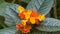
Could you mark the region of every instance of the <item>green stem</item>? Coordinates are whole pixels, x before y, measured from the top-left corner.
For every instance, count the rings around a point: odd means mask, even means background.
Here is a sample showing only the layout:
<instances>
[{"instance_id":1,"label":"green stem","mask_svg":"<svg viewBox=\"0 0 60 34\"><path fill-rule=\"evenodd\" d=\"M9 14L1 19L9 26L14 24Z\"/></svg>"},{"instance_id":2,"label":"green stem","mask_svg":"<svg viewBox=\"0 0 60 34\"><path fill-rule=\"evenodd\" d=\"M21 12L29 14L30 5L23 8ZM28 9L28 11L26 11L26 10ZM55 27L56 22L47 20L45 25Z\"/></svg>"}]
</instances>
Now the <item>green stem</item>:
<instances>
[{"instance_id":1,"label":"green stem","mask_svg":"<svg viewBox=\"0 0 60 34\"><path fill-rule=\"evenodd\" d=\"M54 17L57 18L57 14L56 3L57 5L56 1L57 0L53 1L55 2L54 5L53 9L54 11Z\"/></svg>"}]
</instances>

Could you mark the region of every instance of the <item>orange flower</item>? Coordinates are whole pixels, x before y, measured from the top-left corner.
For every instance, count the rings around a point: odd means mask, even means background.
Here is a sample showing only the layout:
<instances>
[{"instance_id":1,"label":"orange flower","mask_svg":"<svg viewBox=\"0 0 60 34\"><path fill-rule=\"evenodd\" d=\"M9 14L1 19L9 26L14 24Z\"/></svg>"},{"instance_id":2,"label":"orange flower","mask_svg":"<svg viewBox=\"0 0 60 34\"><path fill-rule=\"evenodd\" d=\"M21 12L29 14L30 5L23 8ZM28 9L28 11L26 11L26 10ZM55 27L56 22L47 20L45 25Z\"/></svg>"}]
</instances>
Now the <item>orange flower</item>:
<instances>
[{"instance_id":1,"label":"orange flower","mask_svg":"<svg viewBox=\"0 0 60 34\"><path fill-rule=\"evenodd\" d=\"M30 21L30 19L28 19L27 22L27 24L31 24Z\"/></svg>"},{"instance_id":2,"label":"orange flower","mask_svg":"<svg viewBox=\"0 0 60 34\"><path fill-rule=\"evenodd\" d=\"M33 17L35 17L35 19L39 19L37 17L40 15L35 11L33 9L30 16Z\"/></svg>"},{"instance_id":3,"label":"orange flower","mask_svg":"<svg viewBox=\"0 0 60 34\"><path fill-rule=\"evenodd\" d=\"M31 28L31 26L27 26L22 29L22 33L26 33L30 32Z\"/></svg>"},{"instance_id":4,"label":"orange flower","mask_svg":"<svg viewBox=\"0 0 60 34\"><path fill-rule=\"evenodd\" d=\"M16 30L20 30L22 33L26 33L30 32L31 26L25 26L22 24L17 24L16 26Z\"/></svg>"},{"instance_id":5,"label":"orange flower","mask_svg":"<svg viewBox=\"0 0 60 34\"><path fill-rule=\"evenodd\" d=\"M38 25L40 23L39 20L34 17L30 17L30 20L28 20L28 24L31 24L29 23L34 24Z\"/></svg>"},{"instance_id":6,"label":"orange flower","mask_svg":"<svg viewBox=\"0 0 60 34\"><path fill-rule=\"evenodd\" d=\"M19 30L23 27L21 26L25 26L22 24L16 24L16 30Z\"/></svg>"},{"instance_id":7,"label":"orange flower","mask_svg":"<svg viewBox=\"0 0 60 34\"><path fill-rule=\"evenodd\" d=\"M40 21L43 21L45 19L45 15L42 15L33 10L26 10L23 7L20 6L18 8L19 11L20 11L19 16L22 19L21 24L18 24L16 25L16 29L21 31L22 33L27 33L30 32L30 30L32 28L31 26L27 26L31 24L36 24L36 25L39 25ZM29 24L27 25L27 24Z\"/></svg>"},{"instance_id":8,"label":"orange flower","mask_svg":"<svg viewBox=\"0 0 60 34\"><path fill-rule=\"evenodd\" d=\"M22 12L19 14L19 15L21 19L29 19L30 17L31 11L30 10L26 10Z\"/></svg>"},{"instance_id":9,"label":"orange flower","mask_svg":"<svg viewBox=\"0 0 60 34\"><path fill-rule=\"evenodd\" d=\"M20 24L16 24L16 30L19 30L20 28Z\"/></svg>"},{"instance_id":10,"label":"orange flower","mask_svg":"<svg viewBox=\"0 0 60 34\"><path fill-rule=\"evenodd\" d=\"M40 24L38 23L40 23L38 19L35 19L35 24L38 25Z\"/></svg>"},{"instance_id":11,"label":"orange flower","mask_svg":"<svg viewBox=\"0 0 60 34\"><path fill-rule=\"evenodd\" d=\"M29 19L31 14L31 10L27 10L25 14L24 12L25 18L25 19Z\"/></svg>"},{"instance_id":12,"label":"orange flower","mask_svg":"<svg viewBox=\"0 0 60 34\"><path fill-rule=\"evenodd\" d=\"M35 17L30 17L30 20L31 24L35 24Z\"/></svg>"},{"instance_id":13,"label":"orange flower","mask_svg":"<svg viewBox=\"0 0 60 34\"><path fill-rule=\"evenodd\" d=\"M25 18L25 15L22 13L20 13L19 16L22 20L23 19Z\"/></svg>"},{"instance_id":14,"label":"orange flower","mask_svg":"<svg viewBox=\"0 0 60 34\"><path fill-rule=\"evenodd\" d=\"M30 19L31 24L39 24L39 20L38 17L39 15L36 11L32 10L31 14L29 19Z\"/></svg>"}]
</instances>

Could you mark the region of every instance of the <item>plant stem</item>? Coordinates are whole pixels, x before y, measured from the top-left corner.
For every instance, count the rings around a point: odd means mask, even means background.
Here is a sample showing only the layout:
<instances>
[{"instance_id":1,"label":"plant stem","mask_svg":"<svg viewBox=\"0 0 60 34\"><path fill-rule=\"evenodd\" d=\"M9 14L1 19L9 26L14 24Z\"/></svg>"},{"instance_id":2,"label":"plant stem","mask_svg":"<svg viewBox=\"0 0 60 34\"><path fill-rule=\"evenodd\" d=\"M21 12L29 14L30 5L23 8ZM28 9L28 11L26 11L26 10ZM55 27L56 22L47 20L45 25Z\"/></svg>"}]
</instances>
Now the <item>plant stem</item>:
<instances>
[{"instance_id":1,"label":"plant stem","mask_svg":"<svg viewBox=\"0 0 60 34\"><path fill-rule=\"evenodd\" d=\"M54 13L54 17L57 18L57 10L56 6L57 4L56 0L54 0L54 8L53 6Z\"/></svg>"}]
</instances>

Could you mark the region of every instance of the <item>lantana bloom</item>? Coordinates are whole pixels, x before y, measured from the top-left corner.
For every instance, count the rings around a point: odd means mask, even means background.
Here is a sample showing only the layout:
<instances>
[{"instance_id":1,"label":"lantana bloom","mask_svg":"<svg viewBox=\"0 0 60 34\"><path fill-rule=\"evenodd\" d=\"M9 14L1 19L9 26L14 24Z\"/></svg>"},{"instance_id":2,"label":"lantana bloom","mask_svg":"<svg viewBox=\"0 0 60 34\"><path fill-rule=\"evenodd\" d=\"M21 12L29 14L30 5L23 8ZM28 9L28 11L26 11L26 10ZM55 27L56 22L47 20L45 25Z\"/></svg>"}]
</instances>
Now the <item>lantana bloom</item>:
<instances>
[{"instance_id":1,"label":"lantana bloom","mask_svg":"<svg viewBox=\"0 0 60 34\"><path fill-rule=\"evenodd\" d=\"M32 10L27 10L22 7L23 6L18 6L18 10L19 12L18 17L19 15L20 19L22 19L20 24L18 24L16 25L16 29L21 31L22 33L26 33L30 32L31 28L32 28L31 24L34 25L35 24L36 25L41 24L39 23L45 19L45 15L43 14L37 13L36 11Z\"/></svg>"},{"instance_id":2,"label":"lantana bloom","mask_svg":"<svg viewBox=\"0 0 60 34\"><path fill-rule=\"evenodd\" d=\"M20 30L22 33L26 33L30 32L31 26L25 26L22 24L17 24L16 26L16 30Z\"/></svg>"}]
</instances>

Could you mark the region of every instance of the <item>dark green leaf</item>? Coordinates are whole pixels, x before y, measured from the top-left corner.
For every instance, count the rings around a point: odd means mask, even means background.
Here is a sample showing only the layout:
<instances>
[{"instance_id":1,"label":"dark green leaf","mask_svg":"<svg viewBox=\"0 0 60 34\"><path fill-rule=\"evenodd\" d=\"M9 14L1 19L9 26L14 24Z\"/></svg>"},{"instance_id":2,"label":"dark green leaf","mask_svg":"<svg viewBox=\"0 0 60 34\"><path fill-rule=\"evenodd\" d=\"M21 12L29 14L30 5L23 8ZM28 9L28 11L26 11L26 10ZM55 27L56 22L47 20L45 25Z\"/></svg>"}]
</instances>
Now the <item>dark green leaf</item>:
<instances>
[{"instance_id":1,"label":"dark green leaf","mask_svg":"<svg viewBox=\"0 0 60 34\"><path fill-rule=\"evenodd\" d=\"M54 0L31 0L27 6L26 9L34 9L36 11L40 12L42 14L48 14L50 10L51 9L54 2Z\"/></svg>"},{"instance_id":2,"label":"dark green leaf","mask_svg":"<svg viewBox=\"0 0 60 34\"><path fill-rule=\"evenodd\" d=\"M41 31L46 31L50 32L55 31L60 31L60 20L52 18L46 18L44 22L40 24L41 25L36 28Z\"/></svg>"},{"instance_id":3,"label":"dark green leaf","mask_svg":"<svg viewBox=\"0 0 60 34\"><path fill-rule=\"evenodd\" d=\"M40 34L42 33L38 30L34 28L34 29L31 30L30 34Z\"/></svg>"}]
</instances>

